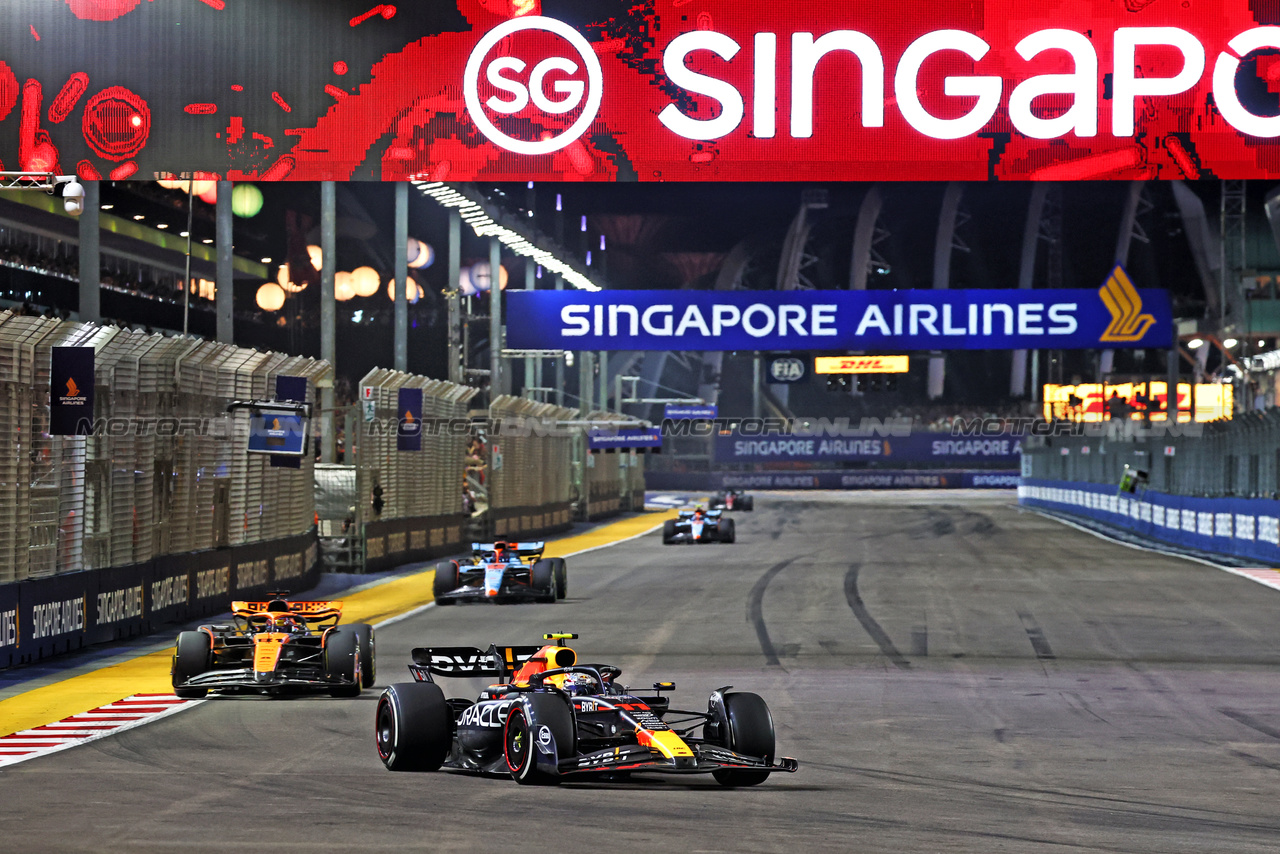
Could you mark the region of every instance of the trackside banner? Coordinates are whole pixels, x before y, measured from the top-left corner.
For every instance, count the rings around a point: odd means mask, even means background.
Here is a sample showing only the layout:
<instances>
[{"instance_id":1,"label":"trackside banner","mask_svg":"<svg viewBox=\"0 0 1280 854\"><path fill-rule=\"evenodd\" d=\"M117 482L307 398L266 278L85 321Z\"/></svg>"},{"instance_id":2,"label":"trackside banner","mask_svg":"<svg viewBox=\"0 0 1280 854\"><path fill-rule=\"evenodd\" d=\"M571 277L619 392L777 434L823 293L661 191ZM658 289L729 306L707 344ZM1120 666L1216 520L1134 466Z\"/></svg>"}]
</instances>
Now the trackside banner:
<instances>
[{"instance_id":1,"label":"trackside banner","mask_svg":"<svg viewBox=\"0 0 1280 854\"><path fill-rule=\"evenodd\" d=\"M1122 299L1112 299L1106 290L962 290L731 292L683 291L509 291L508 344L521 349L608 350L806 350L851 349L882 353L908 350L1136 347L1169 347L1173 339L1172 314L1166 291L1134 289L1130 284Z\"/></svg>"},{"instance_id":2,"label":"trackside banner","mask_svg":"<svg viewBox=\"0 0 1280 854\"><path fill-rule=\"evenodd\" d=\"M1256 178L1280 176L1271 141L1280 134L1275 88L1280 12L1271 0L610 0L435 0L413 3L342 3L311 0L6 0L4 52L0 59L0 159L7 170L71 172L88 179L120 180L190 172L236 180L626 181L1021 180Z\"/></svg>"}]
</instances>

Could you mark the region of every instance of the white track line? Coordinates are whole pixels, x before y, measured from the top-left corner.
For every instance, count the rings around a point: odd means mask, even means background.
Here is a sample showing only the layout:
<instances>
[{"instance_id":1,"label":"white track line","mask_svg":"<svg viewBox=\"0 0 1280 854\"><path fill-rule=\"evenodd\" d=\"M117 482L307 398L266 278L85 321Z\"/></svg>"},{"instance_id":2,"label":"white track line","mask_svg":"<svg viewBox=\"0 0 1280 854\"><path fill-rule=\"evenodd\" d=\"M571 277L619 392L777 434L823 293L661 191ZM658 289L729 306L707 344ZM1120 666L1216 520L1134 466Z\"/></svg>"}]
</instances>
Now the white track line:
<instances>
[{"instance_id":1,"label":"white track line","mask_svg":"<svg viewBox=\"0 0 1280 854\"><path fill-rule=\"evenodd\" d=\"M1272 568L1237 568L1215 562L1208 559L1167 550L1158 547L1132 543L1076 523L1053 513L1044 511L1038 508L1022 506L1022 509L1115 544L1142 551L1151 552L1195 562L1245 578L1273 589L1280 590L1280 571Z\"/></svg>"},{"instance_id":2,"label":"white track line","mask_svg":"<svg viewBox=\"0 0 1280 854\"><path fill-rule=\"evenodd\" d=\"M171 694L156 695L136 695L32 729L0 737L0 769L101 739L156 721L201 704L207 700L182 700ZM420 614L437 606L434 601L373 624L375 629L386 627ZM660 524L623 539L565 554L563 557L572 557L606 548L650 534L661 528ZM139 708L162 707L160 711L139 712Z\"/></svg>"}]
</instances>

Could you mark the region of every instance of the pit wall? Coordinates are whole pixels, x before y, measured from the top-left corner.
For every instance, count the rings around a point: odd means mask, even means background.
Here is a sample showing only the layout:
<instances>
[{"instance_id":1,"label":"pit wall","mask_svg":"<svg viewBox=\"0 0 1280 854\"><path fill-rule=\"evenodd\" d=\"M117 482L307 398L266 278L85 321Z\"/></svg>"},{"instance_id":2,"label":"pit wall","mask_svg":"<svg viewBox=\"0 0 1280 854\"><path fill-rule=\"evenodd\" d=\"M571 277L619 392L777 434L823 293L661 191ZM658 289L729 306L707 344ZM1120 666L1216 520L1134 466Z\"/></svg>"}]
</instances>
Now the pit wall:
<instances>
[{"instance_id":1,"label":"pit wall","mask_svg":"<svg viewBox=\"0 0 1280 854\"><path fill-rule=\"evenodd\" d=\"M1018 489L1019 504L1068 516L1102 523L1153 541L1204 552L1254 560L1270 565L1280 564L1280 501L1268 498L1192 497L1145 490L1133 495L1119 495L1115 486L1070 481L1024 478Z\"/></svg>"}]
</instances>

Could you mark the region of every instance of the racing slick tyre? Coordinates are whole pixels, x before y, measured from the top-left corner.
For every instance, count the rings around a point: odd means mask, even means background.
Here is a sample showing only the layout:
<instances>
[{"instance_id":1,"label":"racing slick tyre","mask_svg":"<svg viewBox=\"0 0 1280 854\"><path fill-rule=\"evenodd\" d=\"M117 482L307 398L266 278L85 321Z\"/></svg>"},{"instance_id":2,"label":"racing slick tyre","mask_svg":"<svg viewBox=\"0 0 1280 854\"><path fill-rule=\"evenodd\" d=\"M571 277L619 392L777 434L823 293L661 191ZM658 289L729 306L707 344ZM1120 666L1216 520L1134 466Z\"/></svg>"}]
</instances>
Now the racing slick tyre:
<instances>
[{"instance_id":1,"label":"racing slick tyre","mask_svg":"<svg viewBox=\"0 0 1280 854\"><path fill-rule=\"evenodd\" d=\"M329 686L329 694L334 697L356 697L361 693L363 676L361 664L360 640L354 626L340 626L332 631L326 638L323 656L323 664L326 677L336 683Z\"/></svg>"},{"instance_id":2,"label":"racing slick tyre","mask_svg":"<svg viewBox=\"0 0 1280 854\"><path fill-rule=\"evenodd\" d=\"M724 746L743 755L772 760L775 748L775 730L771 715L764 700L756 693L739 692L724 695L725 720L720 723L725 728ZM712 775L720 784L730 787L741 787L758 785L768 778L770 771L716 770Z\"/></svg>"},{"instance_id":3,"label":"racing slick tyre","mask_svg":"<svg viewBox=\"0 0 1280 854\"><path fill-rule=\"evenodd\" d=\"M209 689L193 687L183 688L179 684L208 670L210 665L211 653L211 639L208 634L198 631L183 631L178 636L172 670L172 680L175 696L184 699L198 699L207 696Z\"/></svg>"},{"instance_id":4,"label":"racing slick tyre","mask_svg":"<svg viewBox=\"0 0 1280 854\"><path fill-rule=\"evenodd\" d=\"M664 522L663 529L663 544L670 544L674 543L676 535L676 521L669 519Z\"/></svg>"},{"instance_id":5,"label":"racing slick tyre","mask_svg":"<svg viewBox=\"0 0 1280 854\"><path fill-rule=\"evenodd\" d=\"M456 605L456 600L447 598L440 598L445 594L452 592L461 586L459 566L456 561L443 561L436 566L433 587L433 595L438 606Z\"/></svg>"},{"instance_id":6,"label":"racing slick tyre","mask_svg":"<svg viewBox=\"0 0 1280 854\"><path fill-rule=\"evenodd\" d=\"M446 759L452 746L453 716L440 687L433 683L411 683L393 683L380 695L375 716L375 735L379 756L386 768L393 771L437 771Z\"/></svg>"},{"instance_id":7,"label":"racing slick tyre","mask_svg":"<svg viewBox=\"0 0 1280 854\"><path fill-rule=\"evenodd\" d=\"M724 543L731 544L736 541L736 527L733 519L722 519L718 536L719 542Z\"/></svg>"},{"instance_id":8,"label":"racing slick tyre","mask_svg":"<svg viewBox=\"0 0 1280 854\"><path fill-rule=\"evenodd\" d=\"M376 662L374 632L372 626L363 623L349 624L348 628L354 631L358 639L361 677L361 688L368 688L373 686L376 676Z\"/></svg>"},{"instance_id":9,"label":"racing slick tyre","mask_svg":"<svg viewBox=\"0 0 1280 854\"><path fill-rule=\"evenodd\" d=\"M734 508L746 512L751 512L754 508L754 496L748 496L739 499L740 506Z\"/></svg>"},{"instance_id":10,"label":"racing slick tyre","mask_svg":"<svg viewBox=\"0 0 1280 854\"><path fill-rule=\"evenodd\" d=\"M555 570L557 585L557 591L558 597L562 599L567 596L567 566L566 561L562 558L551 558Z\"/></svg>"},{"instance_id":11,"label":"racing slick tyre","mask_svg":"<svg viewBox=\"0 0 1280 854\"><path fill-rule=\"evenodd\" d=\"M513 778L520 784L557 785L562 781L558 774L550 774L537 768L538 743L545 728L554 740L556 762L573 756L575 751L574 739L575 727L570 707L561 697L549 694L529 694L524 701L511 707L504 728L503 744L504 756Z\"/></svg>"},{"instance_id":12,"label":"racing slick tyre","mask_svg":"<svg viewBox=\"0 0 1280 854\"><path fill-rule=\"evenodd\" d=\"M558 590L558 574L552 559L544 559L536 562L532 567L530 573L530 584L535 593L535 601L542 603L555 603L560 597Z\"/></svg>"}]
</instances>

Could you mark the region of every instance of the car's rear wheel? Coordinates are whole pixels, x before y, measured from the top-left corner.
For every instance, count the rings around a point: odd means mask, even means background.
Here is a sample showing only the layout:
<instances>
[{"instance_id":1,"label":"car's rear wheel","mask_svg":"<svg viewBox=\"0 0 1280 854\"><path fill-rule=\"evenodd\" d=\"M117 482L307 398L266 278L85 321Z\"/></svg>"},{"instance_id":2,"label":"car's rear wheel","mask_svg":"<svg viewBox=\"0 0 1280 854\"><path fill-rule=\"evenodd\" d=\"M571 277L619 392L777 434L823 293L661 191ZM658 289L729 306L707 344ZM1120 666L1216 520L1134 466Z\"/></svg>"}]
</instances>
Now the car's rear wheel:
<instances>
[{"instance_id":1,"label":"car's rear wheel","mask_svg":"<svg viewBox=\"0 0 1280 854\"><path fill-rule=\"evenodd\" d=\"M739 509L745 512L751 512L754 508L754 500L753 496L745 496L747 497L740 498L737 503Z\"/></svg>"},{"instance_id":2,"label":"car's rear wheel","mask_svg":"<svg viewBox=\"0 0 1280 854\"><path fill-rule=\"evenodd\" d=\"M180 687L182 683L207 671L211 663L211 638L207 633L198 631L185 631L178 635L171 675L175 696L184 699L198 699L207 696L208 688Z\"/></svg>"},{"instance_id":3,"label":"car's rear wheel","mask_svg":"<svg viewBox=\"0 0 1280 854\"><path fill-rule=\"evenodd\" d=\"M663 529L663 544L673 544L676 536L676 521L669 519L664 522Z\"/></svg>"},{"instance_id":4,"label":"car's rear wheel","mask_svg":"<svg viewBox=\"0 0 1280 854\"><path fill-rule=\"evenodd\" d=\"M731 544L736 541L736 527L733 519L722 519L718 537L720 542Z\"/></svg>"},{"instance_id":5,"label":"car's rear wheel","mask_svg":"<svg viewBox=\"0 0 1280 854\"><path fill-rule=\"evenodd\" d=\"M437 605L444 606L456 604L456 600L441 597L461 586L459 565L454 561L443 561L436 566L433 587L433 594Z\"/></svg>"},{"instance_id":6,"label":"car's rear wheel","mask_svg":"<svg viewBox=\"0 0 1280 854\"><path fill-rule=\"evenodd\" d=\"M724 707L725 719L719 723L723 730L722 740L725 746L740 754L772 761L776 742L774 724L766 703L759 695L745 691L724 695ZM724 770L713 771L714 778L724 786L741 787L758 785L768 778L770 771Z\"/></svg>"},{"instance_id":7,"label":"car's rear wheel","mask_svg":"<svg viewBox=\"0 0 1280 854\"><path fill-rule=\"evenodd\" d=\"M373 627L367 624L359 623L347 626L355 632L359 647L359 652L361 676L361 688L367 688L372 687L376 678L376 652Z\"/></svg>"},{"instance_id":8,"label":"car's rear wheel","mask_svg":"<svg viewBox=\"0 0 1280 854\"><path fill-rule=\"evenodd\" d=\"M375 735L379 756L385 766L391 771L434 771L439 769L447 757L452 745L452 713L439 686L432 683L397 683L388 687L380 697L375 715Z\"/></svg>"},{"instance_id":9,"label":"car's rear wheel","mask_svg":"<svg viewBox=\"0 0 1280 854\"><path fill-rule=\"evenodd\" d=\"M574 754L574 725L572 715L566 702L558 696L547 694L532 694L527 696L524 702L511 707L504 729L504 756L512 776L519 784L556 785L562 780L558 775L537 769L537 757L543 745L553 750L553 759L557 762Z\"/></svg>"},{"instance_id":10,"label":"car's rear wheel","mask_svg":"<svg viewBox=\"0 0 1280 854\"><path fill-rule=\"evenodd\" d=\"M332 631L326 638L323 659L325 674L332 683L329 688L330 695L334 697L354 697L359 695L362 689L362 673L359 638L353 626L340 626Z\"/></svg>"},{"instance_id":11,"label":"car's rear wheel","mask_svg":"<svg viewBox=\"0 0 1280 854\"><path fill-rule=\"evenodd\" d=\"M564 558L550 558L555 567L557 584L557 591L558 597L562 599L567 596L567 564Z\"/></svg>"},{"instance_id":12,"label":"car's rear wheel","mask_svg":"<svg viewBox=\"0 0 1280 854\"><path fill-rule=\"evenodd\" d=\"M531 586L535 593L535 601L543 603L555 603L559 597L558 593L557 574L552 559L544 559L536 562L531 568L530 580Z\"/></svg>"}]
</instances>

